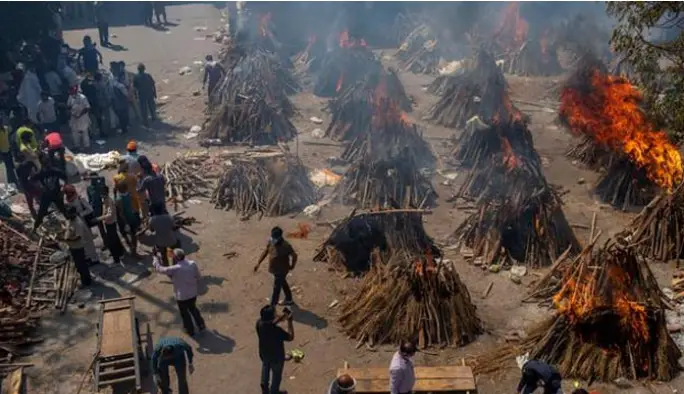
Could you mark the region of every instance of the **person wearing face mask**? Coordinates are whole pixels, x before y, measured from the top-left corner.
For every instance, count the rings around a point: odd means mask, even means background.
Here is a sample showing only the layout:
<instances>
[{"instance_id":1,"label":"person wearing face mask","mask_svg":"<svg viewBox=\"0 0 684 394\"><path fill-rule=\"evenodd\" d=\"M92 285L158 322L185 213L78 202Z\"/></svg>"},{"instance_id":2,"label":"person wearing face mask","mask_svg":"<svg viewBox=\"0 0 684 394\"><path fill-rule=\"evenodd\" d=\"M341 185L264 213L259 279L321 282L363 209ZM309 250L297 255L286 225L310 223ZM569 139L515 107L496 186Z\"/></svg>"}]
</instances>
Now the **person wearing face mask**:
<instances>
[{"instance_id":1,"label":"person wearing face mask","mask_svg":"<svg viewBox=\"0 0 684 394\"><path fill-rule=\"evenodd\" d=\"M409 394L412 392L415 382L415 373L412 359L416 352L416 344L407 341L402 343L398 351L394 355L391 362L389 370L390 378L390 394Z\"/></svg>"},{"instance_id":2,"label":"person wearing face mask","mask_svg":"<svg viewBox=\"0 0 684 394\"><path fill-rule=\"evenodd\" d=\"M279 227L274 227L271 231L271 236L267 245L254 269L256 273L260 265L269 256L269 271L274 277L273 291L271 299L271 305L293 305L294 303L290 287L287 281L287 276L289 272L295 268L298 256L291 245L283 237L283 230ZM281 303L279 300L281 289L285 295L285 300Z\"/></svg>"}]
</instances>

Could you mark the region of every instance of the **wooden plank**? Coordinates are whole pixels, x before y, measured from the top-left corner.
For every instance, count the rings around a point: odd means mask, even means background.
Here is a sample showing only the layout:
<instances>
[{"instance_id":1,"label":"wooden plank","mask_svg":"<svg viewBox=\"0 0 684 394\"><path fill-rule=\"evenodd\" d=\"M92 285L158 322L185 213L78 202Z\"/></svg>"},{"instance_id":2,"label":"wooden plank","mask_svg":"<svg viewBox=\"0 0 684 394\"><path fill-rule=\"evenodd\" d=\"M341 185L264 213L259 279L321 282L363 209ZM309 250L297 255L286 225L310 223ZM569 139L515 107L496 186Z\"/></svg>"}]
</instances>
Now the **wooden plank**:
<instances>
[{"instance_id":1,"label":"wooden plank","mask_svg":"<svg viewBox=\"0 0 684 394\"><path fill-rule=\"evenodd\" d=\"M125 296L127 297L122 297L118 298L101 300L98 302L101 304L106 304L119 301L130 300L135 298L135 296Z\"/></svg>"},{"instance_id":2,"label":"wooden plank","mask_svg":"<svg viewBox=\"0 0 684 394\"><path fill-rule=\"evenodd\" d=\"M458 366L440 366L438 367L415 367L414 371L417 379L446 378L473 378L472 370L470 367ZM345 373L343 369L338 370L338 376L344 373L350 374L352 376L356 379L388 379L389 375L389 368L349 368Z\"/></svg>"},{"instance_id":3,"label":"wooden plank","mask_svg":"<svg viewBox=\"0 0 684 394\"><path fill-rule=\"evenodd\" d=\"M460 392L475 391L475 385L473 381L468 379L417 379L412 392ZM355 389L357 393L389 393L389 379L385 380L356 380L356 384Z\"/></svg>"},{"instance_id":4,"label":"wooden plank","mask_svg":"<svg viewBox=\"0 0 684 394\"><path fill-rule=\"evenodd\" d=\"M134 375L130 375L132 376L125 377L109 380L100 380L98 384L99 388L119 383L127 382L136 380L136 376Z\"/></svg>"},{"instance_id":5,"label":"wooden plank","mask_svg":"<svg viewBox=\"0 0 684 394\"><path fill-rule=\"evenodd\" d=\"M132 355L128 355L124 357L109 361L104 361L99 363L100 369L104 368L118 365L123 364L128 364L134 361L134 356Z\"/></svg>"},{"instance_id":6,"label":"wooden plank","mask_svg":"<svg viewBox=\"0 0 684 394\"><path fill-rule=\"evenodd\" d=\"M133 342L133 334L131 331L131 313L129 308L108 312L105 309L102 313L102 327L101 325L102 335L100 338L101 344L100 353L102 357L107 357L135 353L131 346Z\"/></svg>"},{"instance_id":7,"label":"wooden plank","mask_svg":"<svg viewBox=\"0 0 684 394\"><path fill-rule=\"evenodd\" d=\"M103 377L122 374L127 373L132 373L133 377L135 374L135 366L129 366L129 367L118 369L103 370L101 369L99 374L101 378Z\"/></svg>"},{"instance_id":8,"label":"wooden plank","mask_svg":"<svg viewBox=\"0 0 684 394\"><path fill-rule=\"evenodd\" d=\"M33 262L30 281L29 286L28 294L26 302L26 307L30 306L32 298L32 293L36 276L37 266L39 260L41 256L42 246L45 238L41 237L38 244L38 248Z\"/></svg>"},{"instance_id":9,"label":"wooden plank","mask_svg":"<svg viewBox=\"0 0 684 394\"><path fill-rule=\"evenodd\" d=\"M23 386L23 368L18 368L10 373L2 382L2 387L0 391L1 394L21 394Z\"/></svg>"}]
</instances>

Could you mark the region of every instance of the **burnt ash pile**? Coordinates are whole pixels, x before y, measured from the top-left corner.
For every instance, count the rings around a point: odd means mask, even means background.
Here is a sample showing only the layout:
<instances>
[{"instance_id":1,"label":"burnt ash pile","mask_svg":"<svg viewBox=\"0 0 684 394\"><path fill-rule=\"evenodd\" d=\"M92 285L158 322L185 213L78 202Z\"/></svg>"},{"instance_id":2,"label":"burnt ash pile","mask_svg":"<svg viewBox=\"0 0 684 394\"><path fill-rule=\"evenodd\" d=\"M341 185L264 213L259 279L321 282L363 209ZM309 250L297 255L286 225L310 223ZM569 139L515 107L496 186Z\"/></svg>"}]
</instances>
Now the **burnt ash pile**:
<instances>
[{"instance_id":1,"label":"burnt ash pile","mask_svg":"<svg viewBox=\"0 0 684 394\"><path fill-rule=\"evenodd\" d=\"M360 160L353 162L336 187L335 193L345 204L354 204L360 208L372 208L394 206L420 208L432 206L436 200L437 196L429 178L421 170L409 149L405 148L398 151L388 149L381 153L381 149L374 150L374 154L366 154Z\"/></svg>"},{"instance_id":2,"label":"burnt ash pile","mask_svg":"<svg viewBox=\"0 0 684 394\"><path fill-rule=\"evenodd\" d=\"M343 332L358 341L358 347L365 343L367 348L382 344L395 344L408 338L416 341L419 348L453 346L463 346L475 340L477 336L483 332L482 324L476 313L476 308L472 302L467 288L461 280L453 265L434 258L428 251L414 256L398 252L385 261L378 257L368 273L364 277L358 289L341 303L339 321Z\"/></svg>"},{"instance_id":3,"label":"burnt ash pile","mask_svg":"<svg viewBox=\"0 0 684 394\"><path fill-rule=\"evenodd\" d=\"M493 57L484 50L479 50L473 63L466 71L459 75L448 77L444 91L439 101L429 109L427 119L442 126L457 128L463 127L473 116L479 116L484 122L488 123L494 119L504 120L509 118L512 107L508 98L506 81L502 72L497 66Z\"/></svg>"},{"instance_id":4,"label":"burnt ash pile","mask_svg":"<svg viewBox=\"0 0 684 394\"><path fill-rule=\"evenodd\" d=\"M399 63L400 68L404 71L420 74L436 74L439 62L441 57L439 44L436 36L432 29L426 24L421 24L414 29L404 40L395 55Z\"/></svg>"},{"instance_id":5,"label":"burnt ash pile","mask_svg":"<svg viewBox=\"0 0 684 394\"><path fill-rule=\"evenodd\" d=\"M596 381L611 382L619 378L670 381L682 370L677 360L683 355L668 332L665 314L667 306L666 298L646 262L637 253L635 249L620 241L609 241L603 247L582 254L563 270L560 290L552 297L557 311L553 316L532 328L521 342L515 346L505 345L494 353L478 358L474 373L487 373L496 371L512 361L515 356L529 352L530 358L544 361L556 366L564 377Z\"/></svg>"},{"instance_id":6,"label":"burnt ash pile","mask_svg":"<svg viewBox=\"0 0 684 394\"><path fill-rule=\"evenodd\" d=\"M288 95L296 92L299 88L297 81L288 69L284 68L274 55L261 50L244 52L237 60L230 58L234 65L228 70L227 74L219 88L214 103L210 109L210 117L202 132L202 137L206 139L218 139L225 143L274 144L291 140L296 134L296 129L289 119L296 111Z\"/></svg>"},{"instance_id":7,"label":"burnt ash pile","mask_svg":"<svg viewBox=\"0 0 684 394\"><path fill-rule=\"evenodd\" d=\"M313 91L316 96L323 97L333 97L346 88L366 78L370 75L380 74L383 66L368 47L362 38L350 38L347 32L342 32L340 40L339 47L326 52L320 68L317 73Z\"/></svg>"},{"instance_id":8,"label":"burnt ash pile","mask_svg":"<svg viewBox=\"0 0 684 394\"><path fill-rule=\"evenodd\" d=\"M441 257L441 252L432 239L426 232L423 225L422 211L411 209L407 210L399 209L383 210L359 213L355 209L337 225L329 237L317 250L313 260L317 262L326 262L337 268L344 268L350 272L366 272L370 267L374 250L387 260L390 256L403 254L411 256L430 254L436 258Z\"/></svg>"}]
</instances>

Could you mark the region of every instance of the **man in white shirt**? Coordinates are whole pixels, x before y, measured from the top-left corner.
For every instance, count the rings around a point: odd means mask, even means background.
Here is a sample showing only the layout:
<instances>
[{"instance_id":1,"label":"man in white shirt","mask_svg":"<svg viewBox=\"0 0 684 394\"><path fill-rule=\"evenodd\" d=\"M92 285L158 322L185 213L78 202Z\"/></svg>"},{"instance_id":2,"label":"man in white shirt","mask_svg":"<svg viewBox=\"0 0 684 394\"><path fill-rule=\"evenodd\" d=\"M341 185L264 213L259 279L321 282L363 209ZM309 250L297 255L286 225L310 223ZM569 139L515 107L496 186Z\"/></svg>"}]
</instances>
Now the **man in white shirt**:
<instances>
[{"instance_id":1,"label":"man in white shirt","mask_svg":"<svg viewBox=\"0 0 684 394\"><path fill-rule=\"evenodd\" d=\"M196 306L196 301L198 294L201 275L198 267L195 261L187 260L183 249L174 249L173 254L173 264L165 268L161 263L158 254L155 254L153 264L157 272L165 274L171 278L173 284L175 297L177 301L185 332L190 336L194 336L195 332L195 324L200 331L204 331L206 327L199 310Z\"/></svg>"},{"instance_id":2,"label":"man in white shirt","mask_svg":"<svg viewBox=\"0 0 684 394\"><path fill-rule=\"evenodd\" d=\"M393 356L389 370L390 376L390 394L409 394L412 392L415 381L415 376L414 367L412 359L417 350L415 344L411 342L404 342L401 345L399 350Z\"/></svg>"},{"instance_id":3,"label":"man in white shirt","mask_svg":"<svg viewBox=\"0 0 684 394\"><path fill-rule=\"evenodd\" d=\"M57 116L56 112L54 99L44 90L41 94L41 99L38 104L37 115L37 119L39 123L42 130L43 131L48 133L54 131L59 131L59 125L57 121Z\"/></svg>"},{"instance_id":4,"label":"man in white shirt","mask_svg":"<svg viewBox=\"0 0 684 394\"><path fill-rule=\"evenodd\" d=\"M89 134L90 124L91 123L89 113L90 105L86 97L78 91L78 86L73 86L70 91L70 95L66 105L69 109L70 117L69 125L72 133L74 148L79 149L86 149L90 147L90 138Z\"/></svg>"}]
</instances>

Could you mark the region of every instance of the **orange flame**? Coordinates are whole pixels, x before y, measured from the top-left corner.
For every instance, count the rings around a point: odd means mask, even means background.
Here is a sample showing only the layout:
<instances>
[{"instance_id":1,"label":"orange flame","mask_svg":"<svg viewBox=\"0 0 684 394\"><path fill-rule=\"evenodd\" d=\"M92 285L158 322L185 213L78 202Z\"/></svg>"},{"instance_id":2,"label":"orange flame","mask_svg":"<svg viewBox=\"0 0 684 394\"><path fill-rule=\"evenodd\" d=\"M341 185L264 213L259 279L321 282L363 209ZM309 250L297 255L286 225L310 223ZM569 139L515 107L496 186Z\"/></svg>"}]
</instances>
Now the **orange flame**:
<instances>
[{"instance_id":1,"label":"orange flame","mask_svg":"<svg viewBox=\"0 0 684 394\"><path fill-rule=\"evenodd\" d=\"M350 39L348 30L345 30L340 33L339 38L339 46L342 48L347 48L360 46L361 47L366 47L367 45L363 38L357 41L356 39Z\"/></svg>"},{"instance_id":2,"label":"orange flame","mask_svg":"<svg viewBox=\"0 0 684 394\"><path fill-rule=\"evenodd\" d=\"M305 223L299 223L297 224L298 228L296 231L290 232L287 235L288 237L293 238L303 239L307 239L309 234L311 231L311 226Z\"/></svg>"},{"instance_id":3,"label":"orange flame","mask_svg":"<svg viewBox=\"0 0 684 394\"><path fill-rule=\"evenodd\" d=\"M272 14L269 12L259 17L259 34L263 37L272 37L272 33L270 32L269 25L271 21Z\"/></svg>"},{"instance_id":4,"label":"orange flame","mask_svg":"<svg viewBox=\"0 0 684 394\"><path fill-rule=\"evenodd\" d=\"M518 2L512 2L503 9L500 24L495 34L498 40L500 45L507 49L513 49L517 50L526 40L529 28L528 24L520 15L520 6ZM506 41L513 37L512 41Z\"/></svg>"},{"instance_id":5,"label":"orange flame","mask_svg":"<svg viewBox=\"0 0 684 394\"><path fill-rule=\"evenodd\" d=\"M515 168L519 167L519 160L514 153L508 139L504 137L500 137L503 153L503 162L507 169L511 170Z\"/></svg>"},{"instance_id":6,"label":"orange flame","mask_svg":"<svg viewBox=\"0 0 684 394\"><path fill-rule=\"evenodd\" d=\"M637 167L645 170L648 178L655 184L669 191L684 178L682 159L677 147L672 144L665 133L654 129L639 106L642 100L641 93L624 78L605 74L595 69L591 78L589 89L565 88L561 95L560 116L565 119L573 133L590 136L599 144L605 145L620 152L624 152Z\"/></svg>"}]
</instances>

